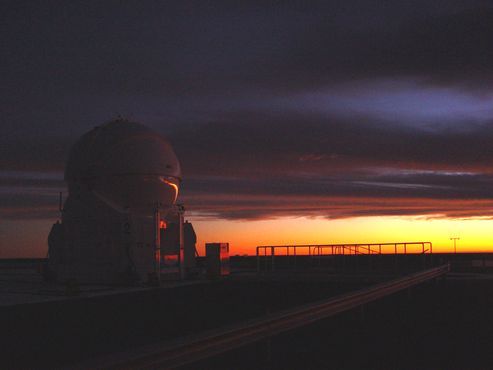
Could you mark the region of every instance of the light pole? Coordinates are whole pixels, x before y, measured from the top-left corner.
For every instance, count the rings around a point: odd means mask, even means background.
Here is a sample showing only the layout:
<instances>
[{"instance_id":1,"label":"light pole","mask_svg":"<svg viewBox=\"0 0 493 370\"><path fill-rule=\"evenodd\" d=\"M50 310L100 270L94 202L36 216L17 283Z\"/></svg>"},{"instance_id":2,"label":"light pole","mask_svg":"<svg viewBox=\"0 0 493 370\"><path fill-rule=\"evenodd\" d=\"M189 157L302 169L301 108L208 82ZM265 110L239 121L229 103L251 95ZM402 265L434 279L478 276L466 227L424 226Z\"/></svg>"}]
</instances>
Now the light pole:
<instances>
[{"instance_id":1,"label":"light pole","mask_svg":"<svg viewBox=\"0 0 493 370\"><path fill-rule=\"evenodd\" d=\"M453 240L454 244L454 254L456 254L457 253L456 248L456 244L457 240L461 240L460 239L459 237L453 237L449 239L452 240Z\"/></svg>"}]
</instances>

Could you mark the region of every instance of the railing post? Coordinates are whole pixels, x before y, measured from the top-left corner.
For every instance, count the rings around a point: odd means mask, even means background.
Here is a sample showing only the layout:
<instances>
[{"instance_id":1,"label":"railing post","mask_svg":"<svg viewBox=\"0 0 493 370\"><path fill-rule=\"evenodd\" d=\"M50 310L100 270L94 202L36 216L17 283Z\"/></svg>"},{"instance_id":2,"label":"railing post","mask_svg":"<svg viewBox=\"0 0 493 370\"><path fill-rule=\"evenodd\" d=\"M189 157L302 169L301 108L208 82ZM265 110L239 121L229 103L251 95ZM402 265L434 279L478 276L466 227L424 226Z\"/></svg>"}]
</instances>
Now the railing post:
<instances>
[{"instance_id":1,"label":"railing post","mask_svg":"<svg viewBox=\"0 0 493 370\"><path fill-rule=\"evenodd\" d=\"M346 248L345 244L342 248L342 252L343 268L342 267L344 273L346 270L346 259L345 254Z\"/></svg>"},{"instance_id":2,"label":"railing post","mask_svg":"<svg viewBox=\"0 0 493 370\"><path fill-rule=\"evenodd\" d=\"M268 266L267 251L267 247L262 248L264 249L264 272L267 272L268 270Z\"/></svg>"},{"instance_id":3,"label":"railing post","mask_svg":"<svg viewBox=\"0 0 493 370\"><path fill-rule=\"evenodd\" d=\"M397 244L394 244L394 252L395 250L394 257L394 273L397 272L398 268L398 261L397 248Z\"/></svg>"},{"instance_id":4,"label":"railing post","mask_svg":"<svg viewBox=\"0 0 493 370\"><path fill-rule=\"evenodd\" d=\"M272 246L271 249L271 271L274 271L275 269L274 261L275 253L275 247Z\"/></svg>"},{"instance_id":5,"label":"railing post","mask_svg":"<svg viewBox=\"0 0 493 370\"><path fill-rule=\"evenodd\" d=\"M290 270L291 264L291 262L289 256L289 246L286 246L286 251L287 265L287 269Z\"/></svg>"},{"instance_id":6,"label":"railing post","mask_svg":"<svg viewBox=\"0 0 493 370\"><path fill-rule=\"evenodd\" d=\"M369 271L372 271L373 270L372 261L373 263L373 258L371 252L370 245L368 245L368 257Z\"/></svg>"},{"instance_id":7,"label":"railing post","mask_svg":"<svg viewBox=\"0 0 493 370\"><path fill-rule=\"evenodd\" d=\"M294 262L294 268L296 272L297 268L297 261L296 254L297 256L296 250L296 246L293 246Z\"/></svg>"},{"instance_id":8,"label":"railing post","mask_svg":"<svg viewBox=\"0 0 493 370\"><path fill-rule=\"evenodd\" d=\"M257 274L260 273L260 263L259 248L261 247L257 247Z\"/></svg>"}]
</instances>

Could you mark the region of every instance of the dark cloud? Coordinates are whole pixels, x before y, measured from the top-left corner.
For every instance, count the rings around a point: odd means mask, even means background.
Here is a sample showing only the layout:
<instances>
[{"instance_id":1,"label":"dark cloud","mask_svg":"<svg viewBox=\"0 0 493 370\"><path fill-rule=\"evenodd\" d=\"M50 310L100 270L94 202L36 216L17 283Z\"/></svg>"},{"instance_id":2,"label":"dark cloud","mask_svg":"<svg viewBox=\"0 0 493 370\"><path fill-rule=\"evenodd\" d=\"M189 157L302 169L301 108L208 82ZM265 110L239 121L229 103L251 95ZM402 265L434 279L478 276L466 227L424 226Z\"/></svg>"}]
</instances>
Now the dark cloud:
<instances>
[{"instance_id":1,"label":"dark cloud","mask_svg":"<svg viewBox=\"0 0 493 370\"><path fill-rule=\"evenodd\" d=\"M493 71L490 61L493 56L490 46L493 41L493 8L482 7L450 11L453 6L443 13L419 14L419 10L412 12L413 17L403 16L396 8L393 13L377 5L370 14L379 25L371 28L348 25L338 27L326 17L305 31L292 46L288 56L282 56L276 61L277 69L275 69L280 80L286 79L288 85L296 82L297 88L306 88L308 84L322 86L338 81L394 76L419 76L427 78L429 82L481 86L489 90L493 75Z\"/></svg>"},{"instance_id":2,"label":"dark cloud","mask_svg":"<svg viewBox=\"0 0 493 370\"><path fill-rule=\"evenodd\" d=\"M492 217L493 113L484 109L492 95L493 7L484 1L453 1L432 3L425 1L374 2L360 1L266 4L262 1L236 5L229 2L52 2L3 2L1 6L0 65L4 77L0 89L2 135L0 139L0 169L6 175L0 178L0 215L4 218L51 218L56 214L58 190L63 189L62 172L70 147L81 134L123 112L169 136L182 163L184 177L182 196L192 210L203 216L236 219L252 219L293 215L334 218L373 215L422 215L429 217ZM441 97L438 119L435 115L435 91L410 104L409 100L431 85L448 92ZM398 86L376 101L360 98L363 87L369 97L389 86L375 83L384 79ZM412 81L415 91L396 100L389 98L401 88L397 81ZM339 108L338 92L352 92ZM314 103L314 95L329 92L328 97ZM471 96L487 100L474 105ZM59 179L47 178L46 173L58 173ZM450 105L460 105L464 99L464 109L455 110ZM427 98L431 100L426 109L420 105Z\"/></svg>"},{"instance_id":3,"label":"dark cloud","mask_svg":"<svg viewBox=\"0 0 493 370\"><path fill-rule=\"evenodd\" d=\"M459 129L420 130L366 117L345 119L338 117L306 115L290 113L276 115L259 112L241 112L232 114L223 114L222 120L200 125L178 127L164 132L174 145L185 171L191 175L241 173L277 172L282 174L289 172L343 171L348 167L389 166L467 171L476 170L489 171L493 163L493 120L479 125L473 121L462 121ZM9 140L1 139L0 164L3 170L32 171L62 171L71 146L76 141L76 137L25 137Z\"/></svg>"},{"instance_id":4,"label":"dark cloud","mask_svg":"<svg viewBox=\"0 0 493 370\"><path fill-rule=\"evenodd\" d=\"M467 130L419 130L363 117L346 120L335 117L318 117L289 114L276 116L242 113L225 119L221 122L213 122L186 130L178 130L171 135L179 156L182 161L184 173L197 174L250 174L254 176L260 173L274 174L319 173L325 174L344 173L349 168L365 168L374 166L434 169L450 169L456 171L489 171L493 163L493 139L492 122L481 125L463 121L462 126L469 126Z\"/></svg>"},{"instance_id":5,"label":"dark cloud","mask_svg":"<svg viewBox=\"0 0 493 370\"><path fill-rule=\"evenodd\" d=\"M6 194L0 193L0 219L7 220L36 219L46 219L55 221L59 214L58 201L58 193L54 192L51 194L27 193L21 193L17 192L15 193Z\"/></svg>"},{"instance_id":6,"label":"dark cloud","mask_svg":"<svg viewBox=\"0 0 493 370\"><path fill-rule=\"evenodd\" d=\"M493 175L435 173L431 174L386 175L354 173L349 172L333 176L304 176L267 177L252 179L242 177L230 178L190 178L183 186L184 194L205 194L218 196L222 194L245 196L248 200L248 196L270 196L274 198L278 196L313 197L387 198L392 199L396 198L449 199L493 199Z\"/></svg>"},{"instance_id":7,"label":"dark cloud","mask_svg":"<svg viewBox=\"0 0 493 370\"><path fill-rule=\"evenodd\" d=\"M52 220L56 219L59 213L59 192L66 192L66 188L61 173L46 172L36 172L11 171L0 173L0 219L10 220L33 219L48 219Z\"/></svg>"},{"instance_id":8,"label":"dark cloud","mask_svg":"<svg viewBox=\"0 0 493 370\"><path fill-rule=\"evenodd\" d=\"M48 134L35 137L9 138L8 136L0 139L0 167L4 171L16 170L17 171L62 171L71 146L75 142L74 138L58 137L50 137Z\"/></svg>"},{"instance_id":9,"label":"dark cloud","mask_svg":"<svg viewBox=\"0 0 493 370\"><path fill-rule=\"evenodd\" d=\"M480 200L468 199L464 200L450 199L445 201L437 199L421 198L383 198L373 197L369 198L359 197L328 197L306 196L285 196L281 197L256 195L245 197L237 194L223 195L197 194L186 198L191 205L188 209L188 214L196 218L221 218L233 220L244 220L267 219L282 217L321 217L329 219L376 216L410 216L434 219L439 218L484 218L491 219L493 204L492 200Z\"/></svg>"},{"instance_id":10,"label":"dark cloud","mask_svg":"<svg viewBox=\"0 0 493 370\"><path fill-rule=\"evenodd\" d=\"M436 132L362 120L358 122L302 116L266 116L245 113L229 120L189 128L175 129L171 137L182 164L184 179L180 197L194 212L211 217L239 219L287 216L320 216L330 218L375 215L421 215L449 217L479 217L493 215L493 166L493 134L489 125L477 125L467 131ZM8 218L53 217L59 190L63 191L62 173L24 172L24 162L13 172L0 178L0 189L3 189L2 216ZM47 159L32 151L25 163L29 163L31 168L44 168ZM48 153L57 151L58 145L45 149Z\"/></svg>"},{"instance_id":11,"label":"dark cloud","mask_svg":"<svg viewBox=\"0 0 493 370\"><path fill-rule=\"evenodd\" d=\"M271 90L304 89L337 81L383 76L418 75L439 79L477 82L491 77L493 10L476 1L451 1L438 5L423 1L403 1L385 4L366 1L316 2L306 5L284 3L272 5L263 4L233 5L228 2L198 2L110 2L98 3L76 2L11 3L3 7L1 66L6 76L4 87L9 89L10 100L23 96L42 99L41 93L48 91L61 97L68 92L96 94L134 94L177 96L192 94L210 95L217 89L237 91L262 87Z\"/></svg>"}]
</instances>

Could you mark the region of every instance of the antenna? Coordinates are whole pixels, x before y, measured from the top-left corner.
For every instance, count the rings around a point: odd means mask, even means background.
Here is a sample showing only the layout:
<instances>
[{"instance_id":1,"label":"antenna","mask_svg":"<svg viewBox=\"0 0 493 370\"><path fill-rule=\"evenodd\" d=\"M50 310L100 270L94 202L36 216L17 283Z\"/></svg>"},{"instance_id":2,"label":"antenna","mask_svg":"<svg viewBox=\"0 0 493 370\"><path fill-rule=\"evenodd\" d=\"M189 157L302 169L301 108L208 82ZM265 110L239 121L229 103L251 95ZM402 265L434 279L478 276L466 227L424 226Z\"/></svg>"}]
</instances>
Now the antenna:
<instances>
[{"instance_id":1,"label":"antenna","mask_svg":"<svg viewBox=\"0 0 493 370\"><path fill-rule=\"evenodd\" d=\"M451 237L450 240L453 240L454 246L454 254L458 253L457 252L456 248L456 244L457 240L460 240L460 237Z\"/></svg>"}]
</instances>

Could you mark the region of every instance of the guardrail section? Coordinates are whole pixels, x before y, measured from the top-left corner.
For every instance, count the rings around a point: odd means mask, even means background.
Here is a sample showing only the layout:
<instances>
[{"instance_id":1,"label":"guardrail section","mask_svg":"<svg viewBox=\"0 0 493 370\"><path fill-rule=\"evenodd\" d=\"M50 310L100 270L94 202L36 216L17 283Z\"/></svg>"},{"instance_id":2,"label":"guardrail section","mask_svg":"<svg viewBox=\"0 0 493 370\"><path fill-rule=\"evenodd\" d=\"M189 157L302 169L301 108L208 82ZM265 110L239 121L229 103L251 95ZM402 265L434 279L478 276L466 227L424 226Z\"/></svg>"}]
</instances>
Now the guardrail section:
<instances>
[{"instance_id":1,"label":"guardrail section","mask_svg":"<svg viewBox=\"0 0 493 370\"><path fill-rule=\"evenodd\" d=\"M349 244L334 244L314 245L310 244L302 245L275 245L257 246L256 251L257 271L261 271L274 270L275 262L275 257L281 257L286 260L296 268L296 264L297 257L307 257L320 261L323 257L348 256L361 256L376 257L384 255L420 255L424 256L433 254L433 246L431 242L421 241L416 242L369 243Z\"/></svg>"}]
</instances>

